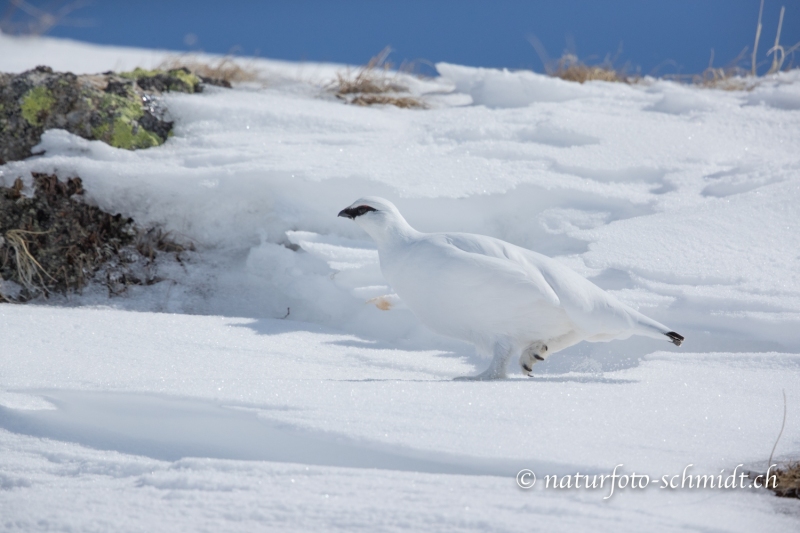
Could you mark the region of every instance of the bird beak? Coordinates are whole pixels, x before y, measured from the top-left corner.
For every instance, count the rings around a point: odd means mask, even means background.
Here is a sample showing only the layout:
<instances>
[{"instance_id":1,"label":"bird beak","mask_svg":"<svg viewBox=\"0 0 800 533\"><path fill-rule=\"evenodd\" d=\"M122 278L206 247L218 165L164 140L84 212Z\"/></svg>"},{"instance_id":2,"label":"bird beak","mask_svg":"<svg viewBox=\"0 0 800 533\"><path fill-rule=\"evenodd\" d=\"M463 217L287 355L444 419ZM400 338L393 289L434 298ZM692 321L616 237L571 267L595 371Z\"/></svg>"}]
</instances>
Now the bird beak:
<instances>
[{"instance_id":1,"label":"bird beak","mask_svg":"<svg viewBox=\"0 0 800 533\"><path fill-rule=\"evenodd\" d=\"M338 213L338 217L343 217L351 219L354 219L356 215L354 214L354 210L351 208L346 208L342 210Z\"/></svg>"}]
</instances>

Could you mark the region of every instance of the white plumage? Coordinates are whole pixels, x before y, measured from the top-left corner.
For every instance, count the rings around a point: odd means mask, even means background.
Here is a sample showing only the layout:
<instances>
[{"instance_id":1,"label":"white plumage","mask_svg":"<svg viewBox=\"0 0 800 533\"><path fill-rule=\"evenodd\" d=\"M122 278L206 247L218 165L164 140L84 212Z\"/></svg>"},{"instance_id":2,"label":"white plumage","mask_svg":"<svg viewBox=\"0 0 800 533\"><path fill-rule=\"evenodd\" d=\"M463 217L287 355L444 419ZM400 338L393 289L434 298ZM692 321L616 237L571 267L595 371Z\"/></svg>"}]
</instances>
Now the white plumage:
<instances>
[{"instance_id":1,"label":"white plumage","mask_svg":"<svg viewBox=\"0 0 800 533\"><path fill-rule=\"evenodd\" d=\"M522 371L529 376L534 363L583 340L595 342L626 338L635 334L667 340L679 346L684 337L626 305L567 267L546 256L488 236L460 233L420 233L410 226L391 202L377 197L364 197L340 212L339 216L351 218L373 238L377 244L383 275L401 298L423 323L438 333L473 343L481 351L493 355L491 366L474 379L493 379L505 377L509 360L519 354Z\"/></svg>"}]
</instances>

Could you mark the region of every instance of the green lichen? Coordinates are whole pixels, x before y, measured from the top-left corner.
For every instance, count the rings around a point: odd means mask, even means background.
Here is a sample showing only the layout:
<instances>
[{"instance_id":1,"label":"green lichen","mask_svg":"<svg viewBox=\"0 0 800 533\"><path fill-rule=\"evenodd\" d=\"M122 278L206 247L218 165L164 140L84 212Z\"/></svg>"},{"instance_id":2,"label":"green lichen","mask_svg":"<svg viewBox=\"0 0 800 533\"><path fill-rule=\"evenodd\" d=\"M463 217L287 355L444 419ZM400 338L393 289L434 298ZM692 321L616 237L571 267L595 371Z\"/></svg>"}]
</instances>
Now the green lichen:
<instances>
[{"instance_id":1,"label":"green lichen","mask_svg":"<svg viewBox=\"0 0 800 533\"><path fill-rule=\"evenodd\" d=\"M123 72L118 74L121 77L128 79L152 78L160 75L177 80L177 82L164 81L168 86L168 90L172 91L187 92L191 93L196 92L201 82L200 78L194 74L183 69L173 69L166 71L157 69L151 70L143 69L138 67L132 71Z\"/></svg>"},{"instance_id":2,"label":"green lichen","mask_svg":"<svg viewBox=\"0 0 800 533\"><path fill-rule=\"evenodd\" d=\"M98 106L99 111L107 116L107 121L101 125L96 127L92 130L94 137L105 141L114 147L132 150L160 145L163 141L159 136L142 128L137 121L144 113L140 102L135 97L127 98L112 94L104 94Z\"/></svg>"},{"instance_id":3,"label":"green lichen","mask_svg":"<svg viewBox=\"0 0 800 533\"><path fill-rule=\"evenodd\" d=\"M169 74L177 78L183 82L190 88L190 92L195 92L198 86L202 81L194 74L181 69L177 69L169 71Z\"/></svg>"},{"instance_id":4,"label":"green lichen","mask_svg":"<svg viewBox=\"0 0 800 533\"><path fill-rule=\"evenodd\" d=\"M23 96L21 108L23 118L31 125L38 126L42 126L42 115L48 113L51 107L56 101L50 90L43 86L38 86L30 90Z\"/></svg>"},{"instance_id":5,"label":"green lichen","mask_svg":"<svg viewBox=\"0 0 800 533\"><path fill-rule=\"evenodd\" d=\"M117 73L121 77L131 79L137 79L143 77L153 77L159 74L163 74L165 72L161 70L148 70L138 67L131 71Z\"/></svg>"},{"instance_id":6,"label":"green lichen","mask_svg":"<svg viewBox=\"0 0 800 533\"><path fill-rule=\"evenodd\" d=\"M17 75L0 74L0 92L6 96L0 105L0 163L25 159L32 154L32 147L39 143L43 129L59 127L87 139L100 141L121 149L141 149L161 145L171 135L172 123L159 113L161 106L157 96L170 90L191 93L203 89L200 79L187 70L177 68L171 71L135 69L120 76L114 74L78 76L68 73L55 73L47 68L39 68Z\"/></svg>"},{"instance_id":7,"label":"green lichen","mask_svg":"<svg viewBox=\"0 0 800 533\"><path fill-rule=\"evenodd\" d=\"M134 96L128 98L113 94L105 93L98 106L100 110L106 113L112 113L128 121L136 120L142 116L144 112L141 104L138 98Z\"/></svg>"},{"instance_id":8,"label":"green lichen","mask_svg":"<svg viewBox=\"0 0 800 533\"><path fill-rule=\"evenodd\" d=\"M160 145L163 141L155 134L148 131L138 125L120 117L114 120L113 124L104 124L93 129L94 136L99 139L105 140L112 146L130 150L146 148Z\"/></svg>"}]
</instances>

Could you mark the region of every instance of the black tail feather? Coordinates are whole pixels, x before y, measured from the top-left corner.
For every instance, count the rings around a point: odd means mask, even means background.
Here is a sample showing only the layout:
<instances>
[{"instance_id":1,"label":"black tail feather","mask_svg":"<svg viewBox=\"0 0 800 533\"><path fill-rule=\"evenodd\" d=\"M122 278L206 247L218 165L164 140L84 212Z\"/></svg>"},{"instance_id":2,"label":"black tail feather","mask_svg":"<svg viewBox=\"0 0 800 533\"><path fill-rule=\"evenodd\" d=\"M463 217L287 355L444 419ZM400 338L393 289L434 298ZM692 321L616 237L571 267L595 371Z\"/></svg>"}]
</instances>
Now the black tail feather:
<instances>
[{"instance_id":1,"label":"black tail feather","mask_svg":"<svg viewBox=\"0 0 800 533\"><path fill-rule=\"evenodd\" d=\"M675 332L669 332L665 334L665 335L670 338L671 342L673 342L676 346L680 346L684 340L684 337L679 334Z\"/></svg>"}]
</instances>

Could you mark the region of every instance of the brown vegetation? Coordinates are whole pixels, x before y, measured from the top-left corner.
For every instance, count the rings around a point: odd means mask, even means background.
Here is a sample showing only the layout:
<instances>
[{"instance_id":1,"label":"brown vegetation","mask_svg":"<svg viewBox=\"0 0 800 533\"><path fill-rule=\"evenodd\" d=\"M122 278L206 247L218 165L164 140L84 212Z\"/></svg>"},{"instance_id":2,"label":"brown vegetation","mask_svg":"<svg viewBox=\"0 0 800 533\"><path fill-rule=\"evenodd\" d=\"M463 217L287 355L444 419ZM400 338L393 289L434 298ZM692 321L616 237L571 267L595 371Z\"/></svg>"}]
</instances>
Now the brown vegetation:
<instances>
[{"instance_id":1,"label":"brown vegetation","mask_svg":"<svg viewBox=\"0 0 800 533\"><path fill-rule=\"evenodd\" d=\"M726 67L713 67L714 53L712 49L708 68L699 74L677 74L661 76L662 78L709 88L725 90L751 90L764 80L763 76L758 75L757 53L762 31L763 0L762 0L759 13L753 50L750 55L750 69L742 67L748 57L748 47L744 48L737 58ZM581 83L594 80L613 82L636 83L643 79L639 76L628 76L624 70L613 67L615 60L607 57L601 64L589 64L579 59L574 53L566 52L556 61L550 60L542 43L535 36L531 35L529 41L540 58L548 75L570 81ZM800 48L800 42L788 48L780 44L780 39L785 10L782 6L774 44L767 52L767 56L772 55L772 62L765 76L794 69L794 55Z\"/></svg>"},{"instance_id":2,"label":"brown vegetation","mask_svg":"<svg viewBox=\"0 0 800 533\"><path fill-rule=\"evenodd\" d=\"M574 82L583 83L587 81L598 81L630 83L639 78L630 78L621 71L614 68L609 61L598 65L589 65L579 60L574 54L564 54L556 63L554 67L549 67L548 74L551 76Z\"/></svg>"},{"instance_id":3,"label":"brown vegetation","mask_svg":"<svg viewBox=\"0 0 800 533\"><path fill-rule=\"evenodd\" d=\"M419 108L425 108L425 105L418 98L410 96L398 96L382 94L360 94L349 101L350 104L362 106L381 105L393 105L400 108L410 109Z\"/></svg>"},{"instance_id":4,"label":"brown vegetation","mask_svg":"<svg viewBox=\"0 0 800 533\"><path fill-rule=\"evenodd\" d=\"M233 83L249 82L258 80L259 76L255 68L251 66L243 66L229 55L215 60L204 60L195 56L187 55L169 58L161 63L157 68L161 70L171 70L184 68L196 75L205 83L220 85L219 81L226 82L229 88Z\"/></svg>"},{"instance_id":5,"label":"brown vegetation","mask_svg":"<svg viewBox=\"0 0 800 533\"><path fill-rule=\"evenodd\" d=\"M60 182L55 175L33 173L33 194L29 197L22 194L24 187L22 180L18 178L11 187L0 187L0 301L21 302L55 293L65 294L80 291L95 274L102 272L103 282L111 294L120 294L130 285L149 285L162 280L156 276L154 261L158 252L173 252L177 254L187 249L156 228L145 230L136 226L132 220L119 214L112 215L81 200L84 190L80 178L71 178Z\"/></svg>"},{"instance_id":6,"label":"brown vegetation","mask_svg":"<svg viewBox=\"0 0 800 533\"><path fill-rule=\"evenodd\" d=\"M761 487L765 488L774 492L778 497L800 498L800 462L793 462L770 470L768 478L765 474L751 474L751 478Z\"/></svg>"},{"instance_id":7,"label":"brown vegetation","mask_svg":"<svg viewBox=\"0 0 800 533\"><path fill-rule=\"evenodd\" d=\"M386 61L391 50L387 47L354 73L349 70L337 74L337 79L330 87L335 96L351 104L363 106L378 105L392 105L402 108L423 108L427 106L418 97L408 94L409 88L398 81L396 72L391 70L392 65Z\"/></svg>"},{"instance_id":8,"label":"brown vegetation","mask_svg":"<svg viewBox=\"0 0 800 533\"><path fill-rule=\"evenodd\" d=\"M777 486L772 489L778 496L800 498L800 462L794 462L776 470Z\"/></svg>"},{"instance_id":9,"label":"brown vegetation","mask_svg":"<svg viewBox=\"0 0 800 533\"><path fill-rule=\"evenodd\" d=\"M687 75L666 75L662 77L665 79L687 83L702 87L732 91L753 89L759 82L758 78L749 76L747 70L740 66L745 59L748 51L745 47L737 57L725 67L714 67L714 50L712 49L708 67L701 74Z\"/></svg>"}]
</instances>

